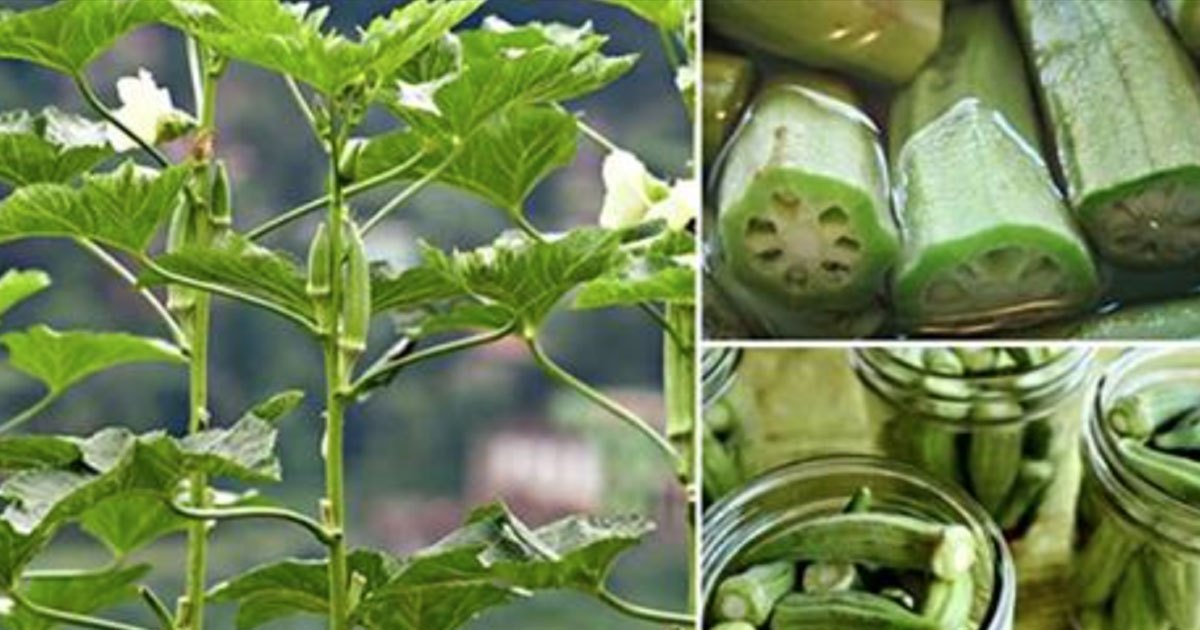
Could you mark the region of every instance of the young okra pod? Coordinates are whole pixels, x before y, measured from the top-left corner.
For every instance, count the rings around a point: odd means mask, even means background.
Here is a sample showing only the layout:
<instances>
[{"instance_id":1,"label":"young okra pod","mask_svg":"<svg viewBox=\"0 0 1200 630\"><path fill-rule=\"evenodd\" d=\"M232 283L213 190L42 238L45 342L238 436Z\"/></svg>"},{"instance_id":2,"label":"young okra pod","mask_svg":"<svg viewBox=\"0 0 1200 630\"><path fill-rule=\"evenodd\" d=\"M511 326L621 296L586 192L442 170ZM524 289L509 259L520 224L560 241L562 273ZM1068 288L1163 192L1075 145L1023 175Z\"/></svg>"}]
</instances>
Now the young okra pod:
<instances>
[{"instance_id":1,"label":"young okra pod","mask_svg":"<svg viewBox=\"0 0 1200 630\"><path fill-rule=\"evenodd\" d=\"M897 238L886 194L886 170L873 123L850 103L844 86L830 85L830 80L804 76L778 80L761 91L727 151L719 178L717 236L720 277L734 299L788 334L805 334L795 322L832 312L870 313L896 255Z\"/></svg>"},{"instance_id":2,"label":"young okra pod","mask_svg":"<svg viewBox=\"0 0 1200 630\"><path fill-rule=\"evenodd\" d=\"M738 0L711 0L705 3L705 23L717 32L740 42L814 67L841 70L871 79L897 83L907 82L937 47L941 37L943 0L893 0L883 3L836 0L807 0L803 2L773 2Z\"/></svg>"},{"instance_id":3,"label":"young okra pod","mask_svg":"<svg viewBox=\"0 0 1200 630\"><path fill-rule=\"evenodd\" d=\"M753 64L744 57L715 50L706 50L703 54L702 129L703 133L703 162L708 165L716 158L729 135L739 122L749 99L755 78Z\"/></svg>"},{"instance_id":4,"label":"young okra pod","mask_svg":"<svg viewBox=\"0 0 1200 630\"><path fill-rule=\"evenodd\" d=\"M214 228L214 233L220 234L229 230L232 225L232 193L227 169L224 162L217 162L211 192L210 215L209 219Z\"/></svg>"},{"instance_id":5,"label":"young okra pod","mask_svg":"<svg viewBox=\"0 0 1200 630\"><path fill-rule=\"evenodd\" d=\"M1099 294L1098 276L1087 245L1058 194L1039 148L1033 101L1026 84L1021 51L1006 29L997 2L955 8L950 15L947 44L898 97L891 110L889 132L902 250L892 292L898 325L906 329L939 333L972 332L1004 326L1026 325L1086 308Z\"/></svg>"},{"instance_id":6,"label":"young okra pod","mask_svg":"<svg viewBox=\"0 0 1200 630\"><path fill-rule=\"evenodd\" d=\"M754 566L739 574L727 578L718 586L713 605L713 612L717 619L723 621L744 621L757 626L767 622L777 602L793 589L796 581L795 566L790 562L783 561Z\"/></svg>"},{"instance_id":7,"label":"young okra pod","mask_svg":"<svg viewBox=\"0 0 1200 630\"><path fill-rule=\"evenodd\" d=\"M343 326L340 332L339 346L345 354L347 366L353 364L365 349L369 332L372 311L371 304L371 283L370 264L362 237L356 226L348 225L344 232L348 235L347 243L346 278L342 309Z\"/></svg>"},{"instance_id":8,"label":"young okra pod","mask_svg":"<svg viewBox=\"0 0 1200 630\"><path fill-rule=\"evenodd\" d=\"M1200 254L1200 124L1200 90L1195 69L1149 2L1074 0L1014 0L1015 11L1035 73L1072 208L1100 253L1115 264L1132 267L1161 268L1187 264Z\"/></svg>"},{"instance_id":9,"label":"young okra pod","mask_svg":"<svg viewBox=\"0 0 1200 630\"><path fill-rule=\"evenodd\" d=\"M771 623L771 630L845 630L849 628L870 628L874 630L946 630L937 621L914 613L888 598L864 592L849 591L823 594L795 593L784 597L776 607Z\"/></svg>"},{"instance_id":10,"label":"young okra pod","mask_svg":"<svg viewBox=\"0 0 1200 630\"><path fill-rule=\"evenodd\" d=\"M173 210L169 221L166 239L166 253L175 253L194 242L196 233L193 221L192 205L185 202L179 202ZM167 307L172 314L184 321L190 320L190 313L194 310L196 303L196 291L173 283L167 287Z\"/></svg>"}]
</instances>

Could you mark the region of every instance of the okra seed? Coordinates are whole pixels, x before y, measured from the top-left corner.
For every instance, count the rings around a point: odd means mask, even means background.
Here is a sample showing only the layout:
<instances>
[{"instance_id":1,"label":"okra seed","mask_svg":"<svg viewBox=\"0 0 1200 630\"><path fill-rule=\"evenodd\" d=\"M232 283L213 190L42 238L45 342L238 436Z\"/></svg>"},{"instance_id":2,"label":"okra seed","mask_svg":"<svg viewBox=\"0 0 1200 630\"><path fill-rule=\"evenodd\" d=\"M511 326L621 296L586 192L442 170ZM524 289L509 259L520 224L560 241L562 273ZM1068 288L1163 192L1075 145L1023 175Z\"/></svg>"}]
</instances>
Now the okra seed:
<instances>
[{"instance_id":1,"label":"okra seed","mask_svg":"<svg viewBox=\"0 0 1200 630\"><path fill-rule=\"evenodd\" d=\"M761 251L755 255L764 262L771 263L778 261L782 258L783 252L781 248L775 247Z\"/></svg>"},{"instance_id":2,"label":"okra seed","mask_svg":"<svg viewBox=\"0 0 1200 630\"><path fill-rule=\"evenodd\" d=\"M823 226L841 226L849 224L849 216L844 209L839 206L834 206L822 211L818 218L818 222Z\"/></svg>"},{"instance_id":3,"label":"okra seed","mask_svg":"<svg viewBox=\"0 0 1200 630\"><path fill-rule=\"evenodd\" d=\"M790 284L800 286L806 286L808 279L808 275L807 270L801 265L797 264L789 267L785 274L785 280Z\"/></svg>"},{"instance_id":4,"label":"okra seed","mask_svg":"<svg viewBox=\"0 0 1200 630\"><path fill-rule=\"evenodd\" d=\"M764 234L776 234L778 229L775 223L769 219L757 217L751 217L747 223L747 234L759 233Z\"/></svg>"},{"instance_id":5,"label":"okra seed","mask_svg":"<svg viewBox=\"0 0 1200 630\"><path fill-rule=\"evenodd\" d=\"M772 198L775 204L787 210L792 211L796 210L800 204L800 199L794 194L789 191L781 191L773 192Z\"/></svg>"},{"instance_id":6,"label":"okra seed","mask_svg":"<svg viewBox=\"0 0 1200 630\"><path fill-rule=\"evenodd\" d=\"M855 240L847 236L843 236L835 239L834 246L838 249L856 253L861 250L861 245Z\"/></svg>"}]
</instances>

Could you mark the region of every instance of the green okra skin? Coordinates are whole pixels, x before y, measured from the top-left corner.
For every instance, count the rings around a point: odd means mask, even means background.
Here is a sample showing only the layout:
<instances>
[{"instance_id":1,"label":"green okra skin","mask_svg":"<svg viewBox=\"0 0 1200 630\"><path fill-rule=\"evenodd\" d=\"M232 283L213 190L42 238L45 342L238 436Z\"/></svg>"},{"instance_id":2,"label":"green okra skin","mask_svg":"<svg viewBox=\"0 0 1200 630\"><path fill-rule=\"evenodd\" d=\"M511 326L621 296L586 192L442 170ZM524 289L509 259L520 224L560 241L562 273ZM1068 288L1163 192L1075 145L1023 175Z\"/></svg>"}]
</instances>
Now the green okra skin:
<instances>
[{"instance_id":1,"label":"green okra skin","mask_svg":"<svg viewBox=\"0 0 1200 630\"><path fill-rule=\"evenodd\" d=\"M1200 408L1195 408L1184 416L1167 431L1161 432L1153 437L1151 444L1159 450L1185 452L1195 454L1200 454Z\"/></svg>"},{"instance_id":2,"label":"green okra skin","mask_svg":"<svg viewBox=\"0 0 1200 630\"><path fill-rule=\"evenodd\" d=\"M894 0L884 3L831 0L807 0L803 2L771 2L736 0L711 0L705 3L705 24L717 32L744 44L814 67L839 70L869 79L895 83L907 82L938 46L942 32L943 0Z\"/></svg>"},{"instance_id":3,"label":"green okra skin","mask_svg":"<svg viewBox=\"0 0 1200 630\"><path fill-rule=\"evenodd\" d=\"M1200 504L1200 463L1189 458L1161 452L1135 440L1123 439L1118 442L1118 449L1123 462L1145 479L1173 497L1190 504Z\"/></svg>"},{"instance_id":4,"label":"green okra skin","mask_svg":"<svg viewBox=\"0 0 1200 630\"><path fill-rule=\"evenodd\" d=\"M896 189L896 210L903 246L892 290L898 325L905 329L933 333L978 332L1002 327L1023 326L1086 309L1099 294L1099 277L1087 246L1058 193L1039 149L1037 120L1018 44L1006 28L997 2L955 8L948 19L947 44L898 96L889 115L890 151Z\"/></svg>"},{"instance_id":5,"label":"green okra skin","mask_svg":"<svg viewBox=\"0 0 1200 630\"><path fill-rule=\"evenodd\" d=\"M1174 29L1179 38L1188 50L1194 55L1200 55L1200 0L1160 0L1159 5L1162 11Z\"/></svg>"},{"instance_id":6,"label":"green okra skin","mask_svg":"<svg viewBox=\"0 0 1200 630\"><path fill-rule=\"evenodd\" d=\"M1147 550L1143 558L1162 612L1173 628L1180 630L1195 630L1200 628L1200 560L1179 556L1171 551L1155 550Z\"/></svg>"},{"instance_id":7,"label":"green okra skin","mask_svg":"<svg viewBox=\"0 0 1200 630\"><path fill-rule=\"evenodd\" d=\"M844 630L848 628L870 628L874 630L944 630L937 622L914 613L888 598L863 592L850 591L821 594L795 593L787 596L778 603L771 621L771 630Z\"/></svg>"},{"instance_id":8,"label":"green okra skin","mask_svg":"<svg viewBox=\"0 0 1200 630\"><path fill-rule=\"evenodd\" d=\"M1155 590L1150 573L1145 562L1145 553L1140 553L1132 562L1125 572L1118 586L1112 605L1112 619L1114 627L1131 630L1169 630L1170 625L1158 606L1158 595Z\"/></svg>"},{"instance_id":9,"label":"green okra skin","mask_svg":"<svg viewBox=\"0 0 1200 630\"><path fill-rule=\"evenodd\" d=\"M194 243L196 232L195 225L193 221L193 205L186 203L180 203L173 209L169 222L165 245L166 253L176 253L188 245ZM167 307L175 316L184 321L188 320L196 305L196 290L170 283L167 289Z\"/></svg>"},{"instance_id":10,"label":"green okra skin","mask_svg":"<svg viewBox=\"0 0 1200 630\"><path fill-rule=\"evenodd\" d=\"M860 584L858 570L854 564L846 563L814 563L807 566L803 573L801 581L803 591L807 593L827 593L854 590L858 588Z\"/></svg>"},{"instance_id":11,"label":"green okra skin","mask_svg":"<svg viewBox=\"0 0 1200 630\"><path fill-rule=\"evenodd\" d=\"M1046 490L1053 480L1056 468L1051 462L1039 460L1026 460L1020 464L1020 468L1010 491L998 510L994 514L998 525L1006 532L1016 530L1021 524L1026 516L1037 509Z\"/></svg>"},{"instance_id":12,"label":"green okra skin","mask_svg":"<svg viewBox=\"0 0 1200 630\"><path fill-rule=\"evenodd\" d=\"M703 79L702 102L702 146L704 163L709 164L716 158L728 136L738 123L750 97L755 79L753 64L745 57L714 50L706 50L703 55L702 65Z\"/></svg>"},{"instance_id":13,"label":"green okra skin","mask_svg":"<svg viewBox=\"0 0 1200 630\"><path fill-rule=\"evenodd\" d=\"M937 627L947 630L963 630L969 623L975 600L975 585L971 574L967 573L953 580L944 580L938 579L931 582L921 607L921 616L936 621Z\"/></svg>"},{"instance_id":14,"label":"green okra skin","mask_svg":"<svg viewBox=\"0 0 1200 630\"><path fill-rule=\"evenodd\" d=\"M1108 630L1108 616L1103 609L1096 607L1089 607L1078 612L1076 620L1080 630Z\"/></svg>"},{"instance_id":15,"label":"green okra skin","mask_svg":"<svg viewBox=\"0 0 1200 630\"><path fill-rule=\"evenodd\" d=\"M882 289L897 252L897 237L887 198L886 169L874 126L856 107L831 94L827 79L787 77L764 88L730 144L719 176L717 234L719 255L718 280L738 303L757 302L763 306L753 309L784 328L788 318L814 318L823 313L867 314Z\"/></svg>"},{"instance_id":16,"label":"green okra skin","mask_svg":"<svg viewBox=\"0 0 1200 630\"><path fill-rule=\"evenodd\" d=\"M755 626L749 623L742 621L732 621L730 622L725 622L719 623L711 628L711 630L756 630Z\"/></svg>"},{"instance_id":17,"label":"green okra skin","mask_svg":"<svg viewBox=\"0 0 1200 630\"><path fill-rule=\"evenodd\" d=\"M1022 330L1022 336L1028 338L1094 340L1182 340L1200 338L1200 298L1192 297L1157 303L1123 307L1113 312L1072 321Z\"/></svg>"},{"instance_id":18,"label":"green okra skin","mask_svg":"<svg viewBox=\"0 0 1200 630\"><path fill-rule=\"evenodd\" d=\"M976 559L976 542L970 530L960 525L945 525L902 515L868 512L825 516L804 522L750 550L742 562L752 564L768 561L787 560L826 563L846 563L878 565L891 568L925 570L944 578L954 578L970 570Z\"/></svg>"},{"instance_id":19,"label":"green okra skin","mask_svg":"<svg viewBox=\"0 0 1200 630\"><path fill-rule=\"evenodd\" d=\"M712 608L713 613L719 621L743 621L758 626L767 622L777 602L794 588L796 581L795 566L790 562L775 562L754 566L741 573L724 579L717 587Z\"/></svg>"},{"instance_id":20,"label":"green okra skin","mask_svg":"<svg viewBox=\"0 0 1200 630\"><path fill-rule=\"evenodd\" d=\"M964 363L958 354L954 350L946 348L927 348L922 354L923 363L926 370L932 373L943 376L962 376L966 370Z\"/></svg>"},{"instance_id":21,"label":"green okra skin","mask_svg":"<svg viewBox=\"0 0 1200 630\"><path fill-rule=\"evenodd\" d=\"M1147 439L1160 428L1184 413L1200 405L1200 386L1193 383L1172 381L1158 384L1143 389L1133 394L1125 396L1115 402L1107 416L1108 423L1114 432L1122 436L1140 439Z\"/></svg>"},{"instance_id":22,"label":"green okra skin","mask_svg":"<svg viewBox=\"0 0 1200 630\"><path fill-rule=\"evenodd\" d=\"M995 367L998 357L998 353L1002 353L1003 349L966 347L956 347L952 350L958 357L965 370L972 373L987 373L992 371Z\"/></svg>"},{"instance_id":23,"label":"green okra skin","mask_svg":"<svg viewBox=\"0 0 1200 630\"><path fill-rule=\"evenodd\" d=\"M994 515L998 513L1018 476L1023 454L1023 431L1019 427L978 428L971 433L967 459L967 468L971 486L972 494L989 513Z\"/></svg>"},{"instance_id":24,"label":"green okra skin","mask_svg":"<svg viewBox=\"0 0 1200 630\"><path fill-rule=\"evenodd\" d=\"M964 485L965 480L960 460L959 433L943 426L929 422L915 421L909 423L911 434L908 441L912 463L933 476L954 485Z\"/></svg>"},{"instance_id":25,"label":"green okra skin","mask_svg":"<svg viewBox=\"0 0 1200 630\"><path fill-rule=\"evenodd\" d=\"M1109 600L1120 582L1127 567L1144 544L1128 532L1111 516L1104 516L1097 522L1075 564L1076 598L1081 606L1098 606Z\"/></svg>"},{"instance_id":26,"label":"green okra skin","mask_svg":"<svg viewBox=\"0 0 1200 630\"><path fill-rule=\"evenodd\" d=\"M742 481L742 477L734 457L726 446L714 436L712 432L707 426L702 426L703 447L701 455L703 472L704 494L708 499L714 501L724 496L738 487Z\"/></svg>"},{"instance_id":27,"label":"green okra skin","mask_svg":"<svg viewBox=\"0 0 1200 630\"><path fill-rule=\"evenodd\" d=\"M1200 254L1200 124L1200 84L1194 67L1149 2L1097 2L1090 0L1014 0L1015 15L1032 65L1071 205L1100 254L1115 264L1132 267L1161 268L1186 264Z\"/></svg>"}]
</instances>

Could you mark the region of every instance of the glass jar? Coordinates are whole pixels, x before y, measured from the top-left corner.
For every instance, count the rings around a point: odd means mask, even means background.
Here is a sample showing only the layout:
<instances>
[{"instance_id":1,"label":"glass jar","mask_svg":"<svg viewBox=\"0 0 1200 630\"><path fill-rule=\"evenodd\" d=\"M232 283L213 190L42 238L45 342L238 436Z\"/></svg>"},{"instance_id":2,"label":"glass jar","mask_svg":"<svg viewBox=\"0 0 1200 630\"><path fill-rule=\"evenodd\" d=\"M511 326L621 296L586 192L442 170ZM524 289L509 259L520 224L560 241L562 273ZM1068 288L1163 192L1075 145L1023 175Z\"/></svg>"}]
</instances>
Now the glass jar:
<instances>
[{"instance_id":1,"label":"glass jar","mask_svg":"<svg viewBox=\"0 0 1200 630\"><path fill-rule=\"evenodd\" d=\"M734 490L741 484L743 476L734 443L740 424L732 405L728 403L727 396L737 377L739 365L743 355L741 350L733 348L719 348L704 350L701 362L701 383L703 404L701 461L704 481L703 495L706 501L714 501Z\"/></svg>"},{"instance_id":2,"label":"glass jar","mask_svg":"<svg viewBox=\"0 0 1200 630\"><path fill-rule=\"evenodd\" d=\"M782 467L761 476L708 510L703 521L701 560L701 600L707 604L725 572L738 564L739 558L754 552L757 547L789 532L801 523L842 511L848 498L865 486L872 491L872 511L896 513L968 528L976 541L977 554L973 567L976 595L970 630L1012 630L1016 587L1013 562L1000 532L982 509L960 490L940 482L910 466L871 456L832 456L812 459Z\"/></svg>"},{"instance_id":3,"label":"glass jar","mask_svg":"<svg viewBox=\"0 0 1200 630\"><path fill-rule=\"evenodd\" d=\"M1117 447L1117 437L1104 420L1116 401L1147 386L1172 381L1187 381L1200 384L1200 349L1149 349L1128 351L1105 371L1096 385L1084 426L1084 483L1080 501L1075 562L1076 623L1085 630L1099 629L1110 630L1200 630L1200 505L1189 504L1154 485L1126 464Z\"/></svg>"},{"instance_id":4,"label":"glass jar","mask_svg":"<svg viewBox=\"0 0 1200 630\"><path fill-rule=\"evenodd\" d=\"M1010 369L981 376L944 376L926 369L913 354L931 350L898 351L886 348L859 348L852 357L853 367L874 401L868 405L882 452L887 456L913 464L937 478L966 489L991 515L1012 542L1039 532L1041 541L1058 541L1063 555L1067 554L1079 477L1078 452L1079 410L1095 367L1093 348L1065 348L1034 367ZM1038 542L1039 553L1046 551L1044 542Z\"/></svg>"}]
</instances>

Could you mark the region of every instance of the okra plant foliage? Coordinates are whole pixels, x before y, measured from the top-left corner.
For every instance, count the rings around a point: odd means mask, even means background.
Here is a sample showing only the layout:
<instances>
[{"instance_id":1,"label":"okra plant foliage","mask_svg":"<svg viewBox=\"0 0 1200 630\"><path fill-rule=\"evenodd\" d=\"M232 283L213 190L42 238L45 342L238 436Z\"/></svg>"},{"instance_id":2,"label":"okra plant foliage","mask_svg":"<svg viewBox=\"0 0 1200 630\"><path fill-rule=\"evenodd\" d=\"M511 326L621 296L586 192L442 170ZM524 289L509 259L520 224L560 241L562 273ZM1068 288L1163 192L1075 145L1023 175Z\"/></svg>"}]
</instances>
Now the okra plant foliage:
<instances>
[{"instance_id":1,"label":"okra plant foliage","mask_svg":"<svg viewBox=\"0 0 1200 630\"><path fill-rule=\"evenodd\" d=\"M323 26L326 10L268 0L64 0L38 9L0 13L0 57L41 65L71 77L91 112L11 112L0 115L0 180L13 191L0 202L0 241L58 238L86 250L130 285L163 321L162 340L111 332L58 331L42 326L0 334L11 367L44 383L44 398L0 426L0 589L3 626L21 630L72 627L142 630L140 626L104 620L102 609L140 596L160 629L200 630L209 602L235 602L239 629L301 614L324 616L330 629L453 629L488 609L548 588L587 592L635 618L690 627L690 614L650 610L616 597L604 584L616 556L639 542L652 526L639 518L603 519L580 515L533 529L499 503L482 507L437 545L404 559L355 546L346 538L343 445L346 411L415 364L516 335L547 374L654 440L690 489L694 254L687 183L671 188L587 125L565 102L604 89L638 61L604 52L606 38L587 25L509 24L490 16L476 29L461 26L484 7L484 0L412 0L377 18L350 37ZM258 306L305 330L324 351L325 495L313 515L278 508L259 496L220 489L227 482L265 484L281 478L275 447L303 393L283 391L231 421L207 413L210 304L214 296ZM219 159L221 143L214 123L222 75L230 62L250 63L281 75L328 158L326 195L243 231L228 191L238 175ZM558 365L538 341L542 324L554 310L614 307L643 309L664 327L668 427L665 434ZM70 387L100 370L131 362L158 362L189 371L190 398L187 435L108 428L88 437L37 434L35 419ZM422 189L436 182L483 198L509 217L513 228L480 249L444 251L425 244L420 265L394 270L367 258L362 240ZM197 112L180 111L146 71L118 82L119 109L105 103L87 76L88 65L132 30L148 24L165 24L185 34ZM525 217L524 202L538 183L574 159L582 136L612 152L603 174L610 191L599 226L543 233ZM268 519L307 531L329 551L322 561L286 559L214 585L206 569L207 546L225 520ZM690 108L695 29L687 0L611 0L657 26ZM138 584L151 568L127 561L135 551L169 533L187 530L185 590L174 604ZM60 531L73 525L104 543L114 558L106 568L62 574L29 569ZM0 281L0 314L50 286L49 278L37 270L10 270ZM304 258L268 247L269 236L318 211L325 214ZM373 106L396 117L395 131L359 136L360 122ZM354 203L359 193L400 182L400 192L378 209ZM191 149L175 164L157 147L182 138ZM371 326L393 330L389 344L367 347Z\"/></svg>"}]
</instances>

